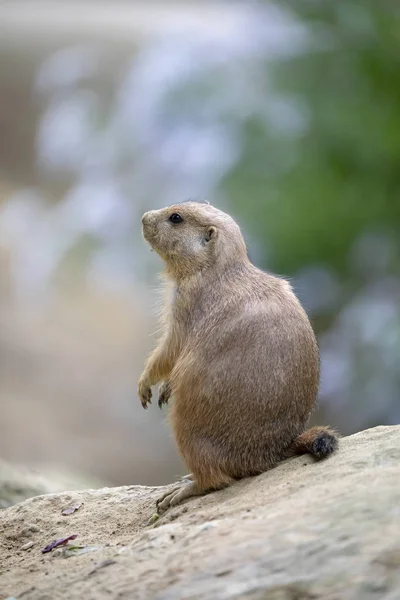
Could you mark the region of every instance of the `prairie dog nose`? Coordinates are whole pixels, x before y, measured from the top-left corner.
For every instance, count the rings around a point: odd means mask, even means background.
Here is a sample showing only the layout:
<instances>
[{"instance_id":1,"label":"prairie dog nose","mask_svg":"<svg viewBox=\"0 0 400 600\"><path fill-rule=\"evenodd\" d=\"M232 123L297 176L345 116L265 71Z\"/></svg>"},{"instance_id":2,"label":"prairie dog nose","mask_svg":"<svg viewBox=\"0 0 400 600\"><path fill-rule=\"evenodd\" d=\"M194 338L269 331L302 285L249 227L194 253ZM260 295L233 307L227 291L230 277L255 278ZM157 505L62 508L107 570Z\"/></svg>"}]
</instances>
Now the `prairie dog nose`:
<instances>
[{"instance_id":1,"label":"prairie dog nose","mask_svg":"<svg viewBox=\"0 0 400 600\"><path fill-rule=\"evenodd\" d=\"M157 211L152 210L154 211L149 211L145 213L144 214L142 217L142 223L143 225L147 225L151 223L154 219L155 213Z\"/></svg>"}]
</instances>

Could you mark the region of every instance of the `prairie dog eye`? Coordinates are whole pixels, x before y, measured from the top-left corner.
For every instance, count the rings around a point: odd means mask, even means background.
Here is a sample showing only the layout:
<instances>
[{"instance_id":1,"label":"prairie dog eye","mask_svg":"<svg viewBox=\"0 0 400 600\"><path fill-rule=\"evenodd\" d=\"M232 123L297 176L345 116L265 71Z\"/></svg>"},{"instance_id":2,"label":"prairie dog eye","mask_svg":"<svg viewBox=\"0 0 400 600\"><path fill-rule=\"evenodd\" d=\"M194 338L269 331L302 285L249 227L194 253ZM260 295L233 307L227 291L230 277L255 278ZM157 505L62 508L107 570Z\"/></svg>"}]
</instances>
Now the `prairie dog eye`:
<instances>
[{"instance_id":1,"label":"prairie dog eye","mask_svg":"<svg viewBox=\"0 0 400 600\"><path fill-rule=\"evenodd\" d=\"M183 222L183 219L180 214L176 213L174 213L170 215L169 220L171 223L176 224Z\"/></svg>"}]
</instances>

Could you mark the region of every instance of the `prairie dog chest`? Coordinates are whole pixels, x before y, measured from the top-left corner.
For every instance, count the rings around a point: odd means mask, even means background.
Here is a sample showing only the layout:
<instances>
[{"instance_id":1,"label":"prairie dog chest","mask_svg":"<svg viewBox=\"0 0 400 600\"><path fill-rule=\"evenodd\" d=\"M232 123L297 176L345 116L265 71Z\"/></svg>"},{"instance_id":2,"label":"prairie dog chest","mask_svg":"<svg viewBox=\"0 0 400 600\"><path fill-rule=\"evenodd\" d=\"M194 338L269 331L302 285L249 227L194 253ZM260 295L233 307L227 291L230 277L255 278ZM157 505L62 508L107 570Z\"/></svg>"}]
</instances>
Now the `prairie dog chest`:
<instances>
[{"instance_id":1,"label":"prairie dog chest","mask_svg":"<svg viewBox=\"0 0 400 600\"><path fill-rule=\"evenodd\" d=\"M174 289L171 301L171 317L174 325L178 327L182 332L193 335L197 332L207 328L207 323L215 312L218 306L213 302L212 294L208 294L207 291L198 286L193 286L187 285L182 287L178 286Z\"/></svg>"}]
</instances>

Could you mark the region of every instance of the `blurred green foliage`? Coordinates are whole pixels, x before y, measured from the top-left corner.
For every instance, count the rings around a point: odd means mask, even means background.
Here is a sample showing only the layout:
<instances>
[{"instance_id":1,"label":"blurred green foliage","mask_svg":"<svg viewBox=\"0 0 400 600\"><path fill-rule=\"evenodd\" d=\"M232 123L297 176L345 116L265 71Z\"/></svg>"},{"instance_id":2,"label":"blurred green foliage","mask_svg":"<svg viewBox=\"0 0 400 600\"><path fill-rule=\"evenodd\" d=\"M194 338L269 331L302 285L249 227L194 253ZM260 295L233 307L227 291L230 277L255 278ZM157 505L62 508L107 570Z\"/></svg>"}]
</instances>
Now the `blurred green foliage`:
<instances>
[{"instance_id":1,"label":"blurred green foliage","mask_svg":"<svg viewBox=\"0 0 400 600\"><path fill-rule=\"evenodd\" d=\"M400 229L400 7L396 2L358 1L327 1L293 0L279 4L290 9L307 29L308 41L305 48L296 55L268 62L267 67L274 92L298 114L298 126L285 130L264 119L251 116L243 123L244 145L240 160L225 178L223 185L237 213L249 222L251 231L268 240L268 266L284 274L292 274L304 264L323 263L332 267L343 277L347 275L349 250L358 236L369 229L384 228L398 233ZM400 258L398 254L392 258L392 269L400 270Z\"/></svg>"}]
</instances>

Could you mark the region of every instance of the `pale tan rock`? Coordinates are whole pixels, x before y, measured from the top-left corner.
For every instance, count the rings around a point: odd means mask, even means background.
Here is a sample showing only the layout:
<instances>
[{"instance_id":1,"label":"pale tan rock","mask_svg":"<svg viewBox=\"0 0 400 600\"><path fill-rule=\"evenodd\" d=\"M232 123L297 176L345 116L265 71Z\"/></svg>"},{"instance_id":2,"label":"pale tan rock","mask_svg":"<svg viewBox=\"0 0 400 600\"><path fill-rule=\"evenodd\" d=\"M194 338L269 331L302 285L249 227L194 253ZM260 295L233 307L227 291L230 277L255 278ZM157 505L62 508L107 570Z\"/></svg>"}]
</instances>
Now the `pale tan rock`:
<instances>
[{"instance_id":1,"label":"pale tan rock","mask_svg":"<svg viewBox=\"0 0 400 600\"><path fill-rule=\"evenodd\" d=\"M195 498L167 513L149 527L155 501L164 488L133 487L107 488L48 495L27 500L0 513L0 598L12 596L26 600L71 600L200 599L215 600L244 598L254 600L367 600L374 599L395 600L400 598L400 427L376 427L343 439L338 453L325 462L316 463L309 457L295 458L258 477L242 481L227 489L202 498ZM43 555L41 551L51 540L77 534L74 544L89 547L91 551L66 558L62 548ZM72 515L61 516L63 506L82 502L81 508ZM29 552L20 552L21 546L30 540L35 544Z\"/></svg>"},{"instance_id":2,"label":"pale tan rock","mask_svg":"<svg viewBox=\"0 0 400 600\"><path fill-rule=\"evenodd\" d=\"M9 507L22 501L29 498L40 495L64 491L70 489L84 489L90 486L94 486L101 485L95 479L86 477L58 469L40 468L27 467L0 460L0 509Z\"/></svg>"}]
</instances>

